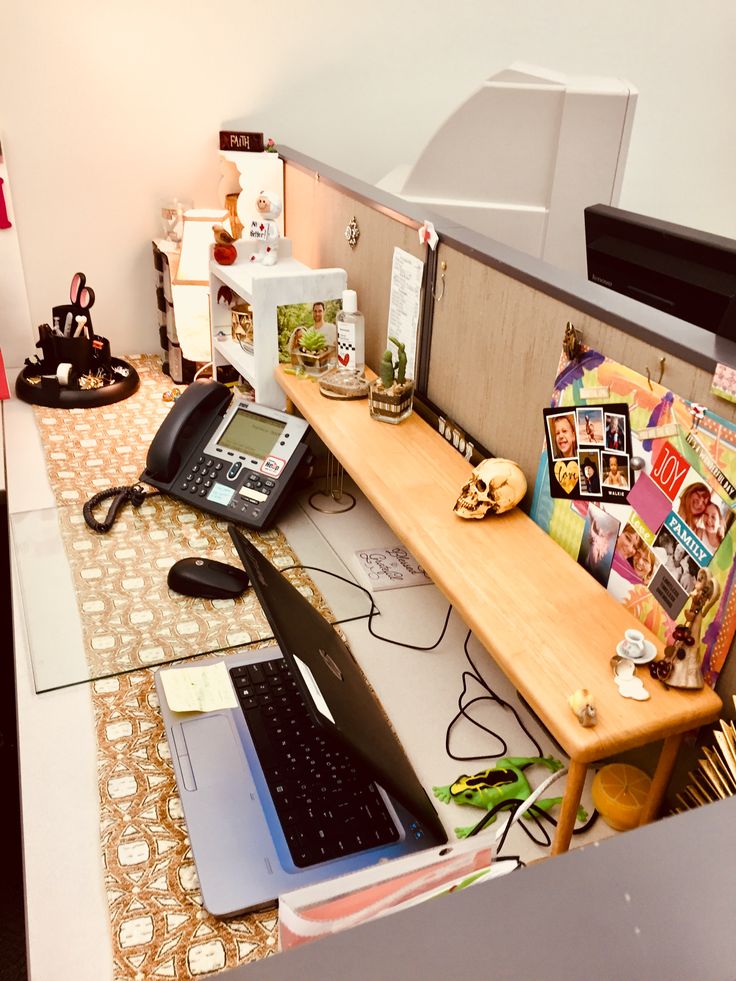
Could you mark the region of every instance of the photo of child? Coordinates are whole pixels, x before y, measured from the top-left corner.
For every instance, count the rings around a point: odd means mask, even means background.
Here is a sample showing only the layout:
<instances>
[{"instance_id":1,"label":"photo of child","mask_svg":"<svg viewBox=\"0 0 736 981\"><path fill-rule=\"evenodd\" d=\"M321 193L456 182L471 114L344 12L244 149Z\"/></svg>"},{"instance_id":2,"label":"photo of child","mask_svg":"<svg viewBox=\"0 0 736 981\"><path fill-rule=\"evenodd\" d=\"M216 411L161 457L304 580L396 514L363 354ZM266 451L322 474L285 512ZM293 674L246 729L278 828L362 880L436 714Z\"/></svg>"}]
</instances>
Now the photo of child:
<instances>
[{"instance_id":1,"label":"photo of child","mask_svg":"<svg viewBox=\"0 0 736 981\"><path fill-rule=\"evenodd\" d=\"M652 577L656 565L656 561L652 552L644 542L640 541L629 561L638 577L644 585L648 585Z\"/></svg>"},{"instance_id":2,"label":"photo of child","mask_svg":"<svg viewBox=\"0 0 736 981\"><path fill-rule=\"evenodd\" d=\"M576 409L577 429L577 437L579 445L603 445L603 410L599 408L586 407Z\"/></svg>"},{"instance_id":3,"label":"photo of child","mask_svg":"<svg viewBox=\"0 0 736 981\"><path fill-rule=\"evenodd\" d=\"M620 525L619 521L596 505L590 504L588 508L580 549L577 561L600 582L603 586L607 585L612 563L617 537Z\"/></svg>"},{"instance_id":4,"label":"photo of child","mask_svg":"<svg viewBox=\"0 0 736 981\"><path fill-rule=\"evenodd\" d=\"M553 459L565 459L575 457L577 453L577 442L575 424L575 415L569 412L547 416L548 431Z\"/></svg>"},{"instance_id":5,"label":"photo of child","mask_svg":"<svg viewBox=\"0 0 736 981\"><path fill-rule=\"evenodd\" d=\"M584 452L580 454L579 460L580 464L580 492L582 496L592 496L601 497L600 472L600 452Z\"/></svg>"},{"instance_id":6,"label":"photo of child","mask_svg":"<svg viewBox=\"0 0 736 981\"><path fill-rule=\"evenodd\" d=\"M607 449L616 450L626 450L625 442L624 419L622 415L606 413L605 420L605 445Z\"/></svg>"},{"instance_id":7,"label":"photo of child","mask_svg":"<svg viewBox=\"0 0 736 981\"><path fill-rule=\"evenodd\" d=\"M630 489L629 474L629 462L627 457L622 455L604 453L603 458L603 486L613 488L617 488L626 490Z\"/></svg>"},{"instance_id":8,"label":"photo of child","mask_svg":"<svg viewBox=\"0 0 736 981\"><path fill-rule=\"evenodd\" d=\"M733 519L733 513L720 498L704 481L696 479L684 484L674 504L674 508L677 514L698 537L709 551L713 554L718 550Z\"/></svg>"}]
</instances>

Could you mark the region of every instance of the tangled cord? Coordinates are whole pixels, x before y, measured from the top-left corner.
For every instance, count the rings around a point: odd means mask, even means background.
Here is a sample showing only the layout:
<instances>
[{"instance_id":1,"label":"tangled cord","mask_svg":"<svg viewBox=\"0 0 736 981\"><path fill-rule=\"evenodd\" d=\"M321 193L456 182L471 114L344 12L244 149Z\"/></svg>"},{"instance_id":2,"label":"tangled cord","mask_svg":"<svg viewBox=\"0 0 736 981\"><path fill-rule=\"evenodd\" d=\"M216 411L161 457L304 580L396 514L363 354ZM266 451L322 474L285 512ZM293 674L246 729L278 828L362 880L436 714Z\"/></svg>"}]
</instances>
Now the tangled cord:
<instances>
[{"instance_id":1,"label":"tangled cord","mask_svg":"<svg viewBox=\"0 0 736 981\"><path fill-rule=\"evenodd\" d=\"M557 780L567 775L568 769L564 767L547 777L532 793L527 799L514 798L500 802L487 812L468 833L468 837L477 835L495 816L499 811L506 810L510 815L509 820L497 835L496 852L500 852L513 825L517 823L532 842L543 847L549 847L552 843L551 836L542 824L542 819L555 827L559 824L547 811L537 805L536 801L547 788ZM572 831L572 835L579 835L588 831L597 822L598 812L594 810L586 822ZM542 837L536 838L527 824L519 822L519 818L526 813L533 820Z\"/></svg>"},{"instance_id":2,"label":"tangled cord","mask_svg":"<svg viewBox=\"0 0 736 981\"><path fill-rule=\"evenodd\" d=\"M147 492L141 484L137 484L130 486L122 486L111 488L96 494L83 505L83 514L86 524L95 532L105 534L110 530L120 509L129 501L135 508L139 508L146 498L157 495L159 491ZM101 503L109 498L113 498L104 521L98 521L94 515L94 510Z\"/></svg>"},{"instance_id":3,"label":"tangled cord","mask_svg":"<svg viewBox=\"0 0 736 981\"><path fill-rule=\"evenodd\" d=\"M525 724L516 708L496 693L484 679L470 655L468 647L472 631L468 630L462 647L471 669L462 673L462 689L458 699L458 711L446 729L445 745L448 756L459 761L475 761L501 758L508 754L508 744L502 736L472 716L468 710L478 702L492 702L511 712L520 728L534 746L538 757L545 755L540 743ZM532 793L528 799L507 799L486 812L467 836L473 836L479 833L500 810L510 813L510 819L499 836L495 851L497 860L513 824L517 823L516 812L527 813L541 836L536 838L528 823L519 823L526 836L539 846L549 847L553 841L542 821L557 827L557 821L534 802L551 783L567 774L566 767L545 779ZM460 719L464 719L497 741L500 748L497 753L486 753L476 756L459 756L450 749L451 734ZM352 586L365 594L370 604L367 627L370 634L381 641L417 651L432 651L440 644L447 630L453 605L448 608L440 635L432 645L422 646L406 643L379 635L373 628L373 620L378 611L370 591L359 584L333 572L312 566L296 564L285 568L282 572L297 568L324 573ZM598 813L594 810L587 822L573 830L573 835L585 834L597 820ZM485 693L469 698L469 685L473 682L477 683ZM525 865L518 856L509 856L507 860L516 860L520 866Z\"/></svg>"},{"instance_id":4,"label":"tangled cord","mask_svg":"<svg viewBox=\"0 0 736 981\"><path fill-rule=\"evenodd\" d=\"M519 726L535 747L539 758L545 755L540 744L524 723L517 709L498 695L484 679L470 656L468 645L472 633L469 629L464 642L464 652L472 670L462 672L462 690L458 699L458 711L447 727L445 744L448 756L459 761L472 761L501 758L507 755L508 745L502 736L473 717L467 710L478 702L490 701L496 703L513 714ZM499 810L509 810L511 818L504 829L496 848L498 853L502 849L508 833L515 821L516 812L521 809L529 813L542 837L536 838L527 823L519 824L523 831L535 844L545 847L551 846L551 838L542 824L543 820L556 827L557 821L532 802L518 799L509 799L501 802L485 814L469 833L469 837L475 835L487 825ZM487 753L477 756L461 756L453 753L450 747L451 734L459 719L464 719L498 741L500 751L493 754ZM572 831L574 835L582 834L591 829L599 814L594 810L587 822ZM534 800L539 796L539 792L555 780L566 774L566 768L548 777L532 795ZM465 700L469 694L468 685L471 681L477 683L486 693Z\"/></svg>"},{"instance_id":5,"label":"tangled cord","mask_svg":"<svg viewBox=\"0 0 736 981\"><path fill-rule=\"evenodd\" d=\"M373 599L371 592L361 585L337 573L322 568L299 563L282 568L281 573L296 569L318 572L332 577L362 592L369 599L370 607L368 614L335 621L337 623L345 623L355 619L367 619L367 628L371 636L385 643L421 652L428 652L437 648L443 639L447 630L453 607L449 605L440 635L434 643L428 646L421 646L399 641L379 635L373 628L374 617L380 612Z\"/></svg>"},{"instance_id":6,"label":"tangled cord","mask_svg":"<svg viewBox=\"0 0 736 981\"><path fill-rule=\"evenodd\" d=\"M535 747L537 756L541 757L545 755L539 742L525 725L515 707L501 697L490 687L481 674L470 656L468 644L473 631L469 630L465 638L463 649L472 670L462 672L462 690L458 699L458 711L447 727L445 745L448 756L461 762L501 758L508 754L508 744L499 734L473 717L468 711L471 706L479 702L493 701L513 714L519 726ZM461 756L452 752L450 745L452 731L460 719L464 719L498 741L500 748L497 753L485 753L475 756ZM476 682L486 694L474 696L468 702L464 699L469 695L468 686L470 681Z\"/></svg>"}]
</instances>

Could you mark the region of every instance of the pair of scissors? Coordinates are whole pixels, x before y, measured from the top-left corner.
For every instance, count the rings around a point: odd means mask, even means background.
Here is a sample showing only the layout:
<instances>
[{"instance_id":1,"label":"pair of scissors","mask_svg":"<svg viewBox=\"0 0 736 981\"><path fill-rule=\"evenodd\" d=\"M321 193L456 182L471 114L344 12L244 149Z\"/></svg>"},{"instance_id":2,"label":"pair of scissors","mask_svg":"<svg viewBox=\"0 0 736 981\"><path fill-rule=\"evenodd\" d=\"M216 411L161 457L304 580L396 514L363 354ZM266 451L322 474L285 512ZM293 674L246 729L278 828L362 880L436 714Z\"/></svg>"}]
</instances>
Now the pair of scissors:
<instances>
[{"instance_id":1,"label":"pair of scissors","mask_svg":"<svg viewBox=\"0 0 736 981\"><path fill-rule=\"evenodd\" d=\"M84 314L94 303L96 297L92 288L86 286L86 277L84 273L76 272L72 278L70 290L70 300L73 307L79 308L79 313Z\"/></svg>"},{"instance_id":2,"label":"pair of scissors","mask_svg":"<svg viewBox=\"0 0 736 981\"><path fill-rule=\"evenodd\" d=\"M64 336L79 336L86 327L87 336L92 337L91 318L88 313L95 300L94 290L86 285L86 277L84 273L78 271L71 279L70 294L71 307L67 313L64 328ZM79 323L79 317L85 317L85 322L80 328ZM73 325L76 320L77 326L76 330Z\"/></svg>"}]
</instances>

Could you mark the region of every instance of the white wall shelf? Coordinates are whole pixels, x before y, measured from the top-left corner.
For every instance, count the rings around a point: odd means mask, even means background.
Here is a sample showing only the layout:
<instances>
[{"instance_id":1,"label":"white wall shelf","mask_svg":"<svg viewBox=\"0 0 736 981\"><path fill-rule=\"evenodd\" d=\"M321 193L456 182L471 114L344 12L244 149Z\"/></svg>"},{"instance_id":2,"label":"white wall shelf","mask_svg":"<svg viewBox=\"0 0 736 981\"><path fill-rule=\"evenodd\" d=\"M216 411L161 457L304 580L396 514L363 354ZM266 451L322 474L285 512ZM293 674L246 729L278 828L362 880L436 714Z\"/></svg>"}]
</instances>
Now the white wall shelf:
<instances>
[{"instance_id":1,"label":"white wall shelf","mask_svg":"<svg viewBox=\"0 0 736 981\"><path fill-rule=\"evenodd\" d=\"M275 265L269 266L250 260L252 245L247 239L238 243L239 257L232 266L222 266L213 260L210 265L210 303L214 376L217 377L217 368L227 364L232 365L254 389L256 401L260 404L279 409L285 408L285 397L273 375L278 362L278 329L277 310L279 306L340 298L347 284L347 275L344 269L312 269L291 257L287 239L282 239L285 254ZM245 351L231 336L231 307L223 302L218 303L218 295L222 286L228 286L235 296L251 305L253 316L253 353Z\"/></svg>"}]
</instances>

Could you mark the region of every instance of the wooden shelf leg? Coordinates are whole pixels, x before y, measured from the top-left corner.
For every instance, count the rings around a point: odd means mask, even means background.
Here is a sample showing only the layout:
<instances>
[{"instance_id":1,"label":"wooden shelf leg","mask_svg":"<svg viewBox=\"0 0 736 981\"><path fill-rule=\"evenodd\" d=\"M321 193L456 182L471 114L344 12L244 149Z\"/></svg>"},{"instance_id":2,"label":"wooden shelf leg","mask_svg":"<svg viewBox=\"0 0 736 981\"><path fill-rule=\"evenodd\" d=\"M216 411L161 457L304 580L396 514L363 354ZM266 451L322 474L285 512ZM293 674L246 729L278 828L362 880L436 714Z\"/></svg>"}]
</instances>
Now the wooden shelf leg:
<instances>
[{"instance_id":1,"label":"wooden shelf leg","mask_svg":"<svg viewBox=\"0 0 736 981\"><path fill-rule=\"evenodd\" d=\"M684 735L680 733L665 738L654 775L653 775L651 788L640 819L639 824L643 825L652 821L657 817L677 756Z\"/></svg>"},{"instance_id":2,"label":"wooden shelf leg","mask_svg":"<svg viewBox=\"0 0 736 981\"><path fill-rule=\"evenodd\" d=\"M587 764L570 761L563 799L555 836L552 845L551 854L556 855L566 851L569 847L588 768Z\"/></svg>"}]
</instances>

